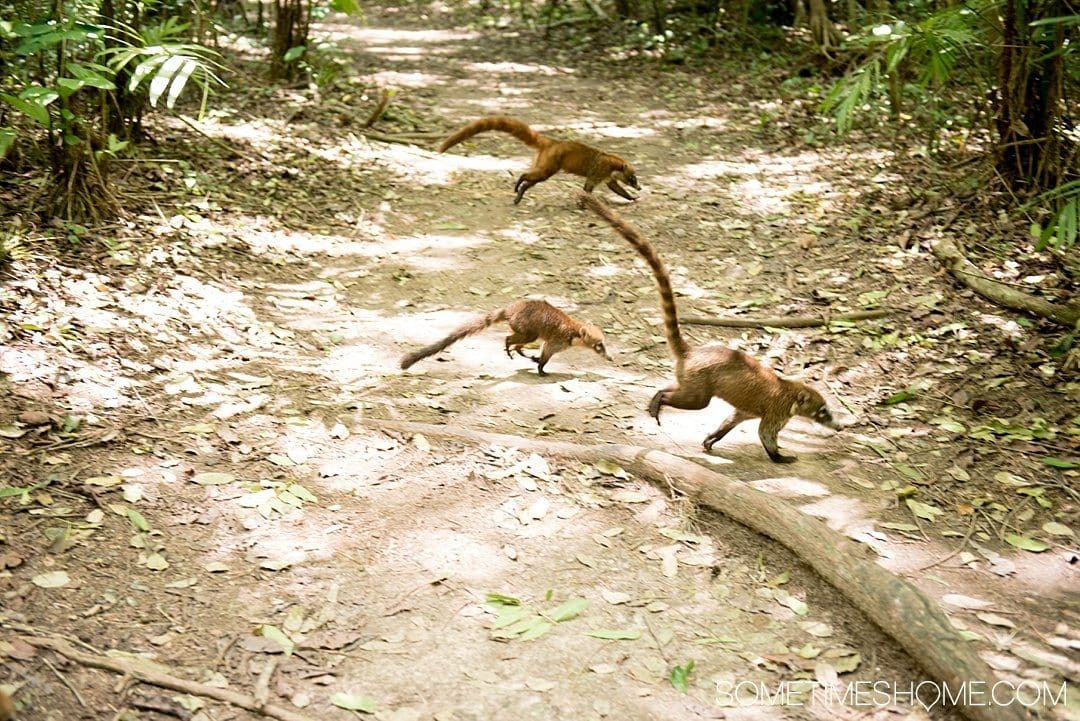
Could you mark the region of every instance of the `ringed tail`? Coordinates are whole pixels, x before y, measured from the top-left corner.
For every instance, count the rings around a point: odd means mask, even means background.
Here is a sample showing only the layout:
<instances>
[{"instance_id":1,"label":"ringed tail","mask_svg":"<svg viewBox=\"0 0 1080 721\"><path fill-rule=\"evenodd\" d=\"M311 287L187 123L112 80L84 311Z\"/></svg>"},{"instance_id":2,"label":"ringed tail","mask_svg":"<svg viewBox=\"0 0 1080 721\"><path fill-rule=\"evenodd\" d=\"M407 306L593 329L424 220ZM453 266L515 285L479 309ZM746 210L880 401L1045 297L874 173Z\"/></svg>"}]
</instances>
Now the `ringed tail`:
<instances>
[{"instance_id":1,"label":"ringed tail","mask_svg":"<svg viewBox=\"0 0 1080 721\"><path fill-rule=\"evenodd\" d=\"M659 292L664 319L666 336L670 351L677 362L681 362L688 354L690 348L682 336L678 321L676 305L668 271L653 245L595 196L579 190L577 196L580 203L587 207L604 220L633 247L646 262L652 271Z\"/></svg>"},{"instance_id":2,"label":"ringed tail","mask_svg":"<svg viewBox=\"0 0 1080 721\"><path fill-rule=\"evenodd\" d=\"M488 116L471 122L444 140L437 148L437 152L442 153L455 145L480 133L495 130L510 134L529 147L540 148L547 146L551 141L521 121L505 116Z\"/></svg>"},{"instance_id":3,"label":"ringed tail","mask_svg":"<svg viewBox=\"0 0 1080 721\"><path fill-rule=\"evenodd\" d=\"M436 354L468 336L478 333L495 323L506 319L506 312L504 308L489 313L456 329L444 338L434 343L407 354L403 356L400 362L400 368L404 370L421 360Z\"/></svg>"}]
</instances>

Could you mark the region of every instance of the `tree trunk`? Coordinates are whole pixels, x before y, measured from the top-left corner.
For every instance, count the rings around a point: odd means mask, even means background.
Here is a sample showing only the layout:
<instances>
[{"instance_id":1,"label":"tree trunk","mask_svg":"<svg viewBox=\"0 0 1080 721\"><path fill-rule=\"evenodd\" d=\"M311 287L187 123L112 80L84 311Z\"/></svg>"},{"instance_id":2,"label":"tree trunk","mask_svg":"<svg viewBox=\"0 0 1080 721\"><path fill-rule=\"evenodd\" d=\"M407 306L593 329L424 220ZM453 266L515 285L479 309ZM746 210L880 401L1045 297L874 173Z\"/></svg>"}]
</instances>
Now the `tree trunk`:
<instances>
[{"instance_id":1,"label":"tree trunk","mask_svg":"<svg viewBox=\"0 0 1080 721\"><path fill-rule=\"evenodd\" d=\"M294 79L297 67L295 60L286 62L285 55L293 48L307 45L308 37L308 29L310 13L305 0L275 0L275 22L271 42L271 59L270 78L276 80Z\"/></svg>"},{"instance_id":2,"label":"tree trunk","mask_svg":"<svg viewBox=\"0 0 1080 721\"><path fill-rule=\"evenodd\" d=\"M808 7L809 14L807 19L812 39L821 51L826 54L838 45L840 37L836 28L829 16L825 0L808 0Z\"/></svg>"},{"instance_id":3,"label":"tree trunk","mask_svg":"<svg viewBox=\"0 0 1080 721\"><path fill-rule=\"evenodd\" d=\"M1040 191L1055 187L1068 179L1071 144L1065 134L1061 121L1064 110L1064 22L1032 27L1031 22L1071 14L1063 0L1005 0L1002 15L1002 38L998 63L998 86L994 102L994 119L997 132L996 168L1014 189Z\"/></svg>"}]
</instances>

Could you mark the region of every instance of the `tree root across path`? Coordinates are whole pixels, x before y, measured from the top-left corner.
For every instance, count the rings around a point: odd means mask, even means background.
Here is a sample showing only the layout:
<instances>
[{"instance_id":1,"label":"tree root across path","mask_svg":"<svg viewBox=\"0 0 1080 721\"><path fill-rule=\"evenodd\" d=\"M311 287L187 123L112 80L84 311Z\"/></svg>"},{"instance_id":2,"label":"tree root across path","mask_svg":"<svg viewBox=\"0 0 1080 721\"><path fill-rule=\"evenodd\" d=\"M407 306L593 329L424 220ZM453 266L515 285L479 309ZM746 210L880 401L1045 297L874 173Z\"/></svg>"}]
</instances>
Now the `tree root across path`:
<instances>
[{"instance_id":1,"label":"tree root across path","mask_svg":"<svg viewBox=\"0 0 1080 721\"><path fill-rule=\"evenodd\" d=\"M939 237L931 243L931 250L938 259L953 276L980 295L996 304L1052 320L1073 329L1080 320L1080 303L1057 304L1016 289L1004 283L989 278L967 259L960 247L951 238Z\"/></svg>"},{"instance_id":2,"label":"tree root across path","mask_svg":"<svg viewBox=\"0 0 1080 721\"><path fill-rule=\"evenodd\" d=\"M720 513L784 545L814 569L897 642L939 683L946 683L953 696L979 682L985 695L999 679L977 654L975 646L960 637L936 603L911 584L874 562L869 549L833 530L818 519L805 514L763 492L680 457L656 450L623 444L581 445L566 442L534 440L515 436L446 428L442 426L405 422L367 420L369 428L484 444L496 444L588 462L611 460L644 477L679 490L695 502ZM1019 721L1027 717L1017 705L972 705L958 706L960 712L971 721Z\"/></svg>"},{"instance_id":3,"label":"tree root across path","mask_svg":"<svg viewBox=\"0 0 1080 721\"><path fill-rule=\"evenodd\" d=\"M825 314L810 316L763 318L719 318L687 317L679 319L680 323L686 325L697 325L742 328L763 328L767 327L784 328L805 328L827 326L834 322L850 322L883 318L898 312L892 309L880 309L837 314Z\"/></svg>"},{"instance_id":4,"label":"tree root across path","mask_svg":"<svg viewBox=\"0 0 1080 721\"><path fill-rule=\"evenodd\" d=\"M101 656L77 650L73 645L64 640L34 636L19 636L20 640L34 647L51 650L81 665L115 672L162 688L221 701L281 721L316 721L313 717L300 714L280 705L269 703L260 703L254 696L233 690L219 688L180 678L160 670L128 660Z\"/></svg>"}]
</instances>

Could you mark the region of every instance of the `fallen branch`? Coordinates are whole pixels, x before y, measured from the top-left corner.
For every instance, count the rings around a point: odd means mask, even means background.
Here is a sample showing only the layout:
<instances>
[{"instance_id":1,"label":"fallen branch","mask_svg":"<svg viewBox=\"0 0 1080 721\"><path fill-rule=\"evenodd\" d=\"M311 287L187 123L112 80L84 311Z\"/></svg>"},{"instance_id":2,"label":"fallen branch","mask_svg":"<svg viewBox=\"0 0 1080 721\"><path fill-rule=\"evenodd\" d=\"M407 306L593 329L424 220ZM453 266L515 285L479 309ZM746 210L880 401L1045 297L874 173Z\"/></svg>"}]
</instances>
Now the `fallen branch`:
<instances>
[{"instance_id":1,"label":"fallen branch","mask_svg":"<svg viewBox=\"0 0 1080 721\"><path fill-rule=\"evenodd\" d=\"M1067 327L1074 328L1080 319L1080 303L1058 304L1036 297L988 277L967 259L960 247L951 238L940 237L931 243L931 250L946 269L956 278L977 293L993 303L1054 321Z\"/></svg>"},{"instance_id":2,"label":"fallen branch","mask_svg":"<svg viewBox=\"0 0 1080 721\"><path fill-rule=\"evenodd\" d=\"M899 312L895 309L878 309L880 310L860 311L833 315L827 314L812 316L761 318L714 318L688 317L679 319L681 324L741 328L762 328L766 327L785 328L805 328L827 326L833 322L849 322L881 318Z\"/></svg>"},{"instance_id":3,"label":"fallen branch","mask_svg":"<svg viewBox=\"0 0 1080 721\"><path fill-rule=\"evenodd\" d=\"M818 520L763 492L680 457L659 451L625 444L583 445L464 430L452 430L442 426L394 421L368 421L371 428L486 444L491 443L588 462L609 460L661 484L673 486L695 502L716 511L784 545L812 567L899 644L939 682L947 683L952 694L958 693L961 685L983 682L988 690L998 680L990 668L981 660L972 644L960 637L936 603L911 584L871 560L867 547L856 543ZM964 716L975 721L1019 721L1026 718L1018 706L971 705L957 707Z\"/></svg>"},{"instance_id":4,"label":"fallen branch","mask_svg":"<svg viewBox=\"0 0 1080 721\"><path fill-rule=\"evenodd\" d=\"M253 696L233 690L219 688L183 679L161 671L122 659L105 657L80 651L64 640L20 635L19 639L32 646L51 650L69 659L85 666L102 669L125 675L143 682L182 693L213 699L281 721L316 721L311 717L299 714L277 704L260 704Z\"/></svg>"}]
</instances>

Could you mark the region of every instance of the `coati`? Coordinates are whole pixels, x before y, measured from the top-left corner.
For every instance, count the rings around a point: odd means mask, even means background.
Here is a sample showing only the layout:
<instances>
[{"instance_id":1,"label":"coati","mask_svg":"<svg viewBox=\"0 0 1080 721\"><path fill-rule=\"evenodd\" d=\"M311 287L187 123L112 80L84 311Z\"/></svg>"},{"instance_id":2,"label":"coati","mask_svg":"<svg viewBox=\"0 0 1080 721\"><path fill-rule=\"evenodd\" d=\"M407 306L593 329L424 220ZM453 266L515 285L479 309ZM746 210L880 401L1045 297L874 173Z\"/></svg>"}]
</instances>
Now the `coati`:
<instances>
[{"instance_id":1,"label":"coati","mask_svg":"<svg viewBox=\"0 0 1080 721\"><path fill-rule=\"evenodd\" d=\"M14 703L10 697L2 691L0 691L0 721L14 721L15 717L15 708Z\"/></svg>"},{"instance_id":2,"label":"coati","mask_svg":"<svg viewBox=\"0 0 1080 721\"><path fill-rule=\"evenodd\" d=\"M793 463L797 457L782 454L778 449L777 435L793 415L806 417L830 428L839 429L819 392L801 383L782 378L745 353L719 345L692 347L681 335L669 273L653 246L634 229L593 196L578 192L579 201L603 219L628 241L651 268L659 291L667 340L675 365L675 382L654 394L648 406L649 414L658 421L662 406L691 410L704 409L715 395L734 407L733 413L702 442L706 452L741 422L760 417L759 438L771 460L778 463Z\"/></svg>"},{"instance_id":3,"label":"coati","mask_svg":"<svg viewBox=\"0 0 1080 721\"><path fill-rule=\"evenodd\" d=\"M636 200L618 182L623 182L635 189L640 189L633 166L618 156L579 142L555 140L539 133L521 121L505 116L489 116L471 122L447 138L438 146L437 151L442 153L455 145L480 133L495 130L510 134L528 146L536 149L532 167L518 178L514 188L516 193L514 204L519 204L525 191L561 171L578 175L587 178L583 189L589 193L601 182L618 195L628 200Z\"/></svg>"},{"instance_id":4,"label":"coati","mask_svg":"<svg viewBox=\"0 0 1080 721\"><path fill-rule=\"evenodd\" d=\"M592 350L606 359L611 360L605 348L603 333L597 326L577 321L564 312L541 300L523 300L487 314L461 326L439 341L403 356L399 367L404 370L421 360L437 353L468 336L475 334L500 321L507 321L512 333L505 338L505 349L508 356L513 357L513 351L535 362L539 375L546 375L544 368L553 355L572 346L582 346ZM542 343L539 357L529 356L522 350L523 346L539 339Z\"/></svg>"}]
</instances>

